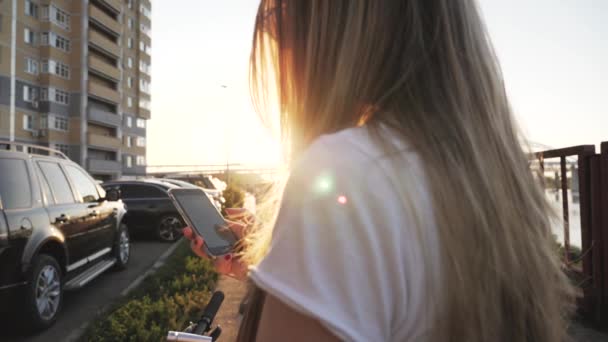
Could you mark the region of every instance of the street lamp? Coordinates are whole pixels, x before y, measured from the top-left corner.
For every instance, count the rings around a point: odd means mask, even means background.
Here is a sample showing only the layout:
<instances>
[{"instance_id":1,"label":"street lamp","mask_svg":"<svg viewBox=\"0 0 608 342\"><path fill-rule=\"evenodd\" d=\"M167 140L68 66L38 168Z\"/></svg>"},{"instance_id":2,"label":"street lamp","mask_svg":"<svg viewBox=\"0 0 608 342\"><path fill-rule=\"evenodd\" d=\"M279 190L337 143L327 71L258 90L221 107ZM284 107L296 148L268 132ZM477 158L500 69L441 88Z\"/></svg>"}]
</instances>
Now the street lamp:
<instances>
[{"instance_id":1,"label":"street lamp","mask_svg":"<svg viewBox=\"0 0 608 342\"><path fill-rule=\"evenodd\" d=\"M230 155L230 141L228 131L229 133L229 121L228 117L229 115L229 111L226 111L224 119L224 126L225 132L224 132L226 160L226 182L227 186L229 183L230 173L229 175L230 169L229 161ZM226 92L224 92L224 108L227 105ZM227 90L229 86L221 84L220 88Z\"/></svg>"}]
</instances>

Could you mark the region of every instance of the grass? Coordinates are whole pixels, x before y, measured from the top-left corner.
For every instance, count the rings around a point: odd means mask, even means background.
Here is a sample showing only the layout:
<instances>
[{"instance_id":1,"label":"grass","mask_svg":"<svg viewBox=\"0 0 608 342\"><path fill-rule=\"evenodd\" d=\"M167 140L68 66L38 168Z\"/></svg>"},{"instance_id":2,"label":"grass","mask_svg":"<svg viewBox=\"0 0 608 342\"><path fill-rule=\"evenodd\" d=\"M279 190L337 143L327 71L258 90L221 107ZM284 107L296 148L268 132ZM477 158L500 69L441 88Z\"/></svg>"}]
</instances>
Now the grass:
<instances>
[{"instance_id":1,"label":"grass","mask_svg":"<svg viewBox=\"0 0 608 342\"><path fill-rule=\"evenodd\" d=\"M218 276L209 262L193 255L187 242L182 240L179 245L163 266L154 274L145 279L139 287L112 308L108 313L91 324L80 341L102 342L109 341L164 341L169 330L182 330L191 321L197 320L201 312L217 282Z\"/></svg>"}]
</instances>

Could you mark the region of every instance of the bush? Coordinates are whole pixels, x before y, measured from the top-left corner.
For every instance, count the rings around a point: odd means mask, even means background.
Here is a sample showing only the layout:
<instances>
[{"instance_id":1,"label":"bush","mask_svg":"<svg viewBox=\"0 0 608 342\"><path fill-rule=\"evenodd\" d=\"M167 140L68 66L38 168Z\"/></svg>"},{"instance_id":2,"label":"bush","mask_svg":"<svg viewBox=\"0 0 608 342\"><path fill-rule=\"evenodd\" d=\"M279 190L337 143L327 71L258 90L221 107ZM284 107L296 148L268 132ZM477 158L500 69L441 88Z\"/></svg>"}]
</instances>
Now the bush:
<instances>
[{"instance_id":1,"label":"bush","mask_svg":"<svg viewBox=\"0 0 608 342\"><path fill-rule=\"evenodd\" d=\"M225 199L225 203L224 204L223 209L228 208L243 208L245 195L243 189L232 183L227 186L227 188L223 191L223 195Z\"/></svg>"},{"instance_id":2,"label":"bush","mask_svg":"<svg viewBox=\"0 0 608 342\"><path fill-rule=\"evenodd\" d=\"M187 326L188 322L197 320L210 295L210 291L214 288L218 277L210 263L206 260L191 255L188 243L182 241L175 252L158 272L145 280L140 287L106 317L95 322L87 331L82 340L95 342L108 341L165 341L166 335L169 330L182 330Z\"/></svg>"}]
</instances>

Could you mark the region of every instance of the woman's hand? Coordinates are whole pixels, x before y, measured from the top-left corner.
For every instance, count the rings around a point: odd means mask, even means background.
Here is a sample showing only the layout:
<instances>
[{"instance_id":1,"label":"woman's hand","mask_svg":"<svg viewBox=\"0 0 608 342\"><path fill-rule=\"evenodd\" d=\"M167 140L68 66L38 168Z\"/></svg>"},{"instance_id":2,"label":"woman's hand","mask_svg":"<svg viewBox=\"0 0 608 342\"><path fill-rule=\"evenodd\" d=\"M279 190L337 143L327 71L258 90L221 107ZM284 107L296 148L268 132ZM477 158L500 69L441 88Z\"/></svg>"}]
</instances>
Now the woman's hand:
<instances>
[{"instance_id":1,"label":"woman's hand","mask_svg":"<svg viewBox=\"0 0 608 342\"><path fill-rule=\"evenodd\" d=\"M191 227L187 227L183 229L183 234L190 242L191 248L195 254L200 257L212 260L218 273L223 274L241 280L245 280L247 275L247 266L233 253L228 254L214 259L210 258L205 252L204 247L204 240L199 236L194 233ZM227 221L227 226L215 228L219 229L230 229L237 239L241 240L247 225L252 223L253 217L248 211L238 210L227 210L227 217L233 219L239 220L241 222L231 221Z\"/></svg>"}]
</instances>

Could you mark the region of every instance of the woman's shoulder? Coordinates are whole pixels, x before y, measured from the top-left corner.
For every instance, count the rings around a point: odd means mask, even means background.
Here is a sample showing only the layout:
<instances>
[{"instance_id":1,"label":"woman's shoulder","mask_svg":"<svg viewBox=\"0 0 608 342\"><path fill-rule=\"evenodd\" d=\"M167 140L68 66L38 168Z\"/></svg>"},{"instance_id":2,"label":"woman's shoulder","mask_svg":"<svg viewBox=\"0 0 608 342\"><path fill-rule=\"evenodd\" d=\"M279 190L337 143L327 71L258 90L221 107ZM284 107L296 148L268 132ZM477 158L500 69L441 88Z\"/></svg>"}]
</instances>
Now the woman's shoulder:
<instances>
[{"instance_id":1,"label":"woman's shoulder","mask_svg":"<svg viewBox=\"0 0 608 342\"><path fill-rule=\"evenodd\" d=\"M286 194L291 198L296 197L300 200L311 199L317 200L336 191L368 197L382 196L386 197L397 196L396 190L413 181L412 176L418 181L419 175L408 171L420 169L420 163L414 152L405 144L400 142L394 143L396 139L394 135L375 135L366 127L356 127L321 136L304 151L292 169ZM397 154L391 149L396 146L400 149Z\"/></svg>"},{"instance_id":2,"label":"woman's shoulder","mask_svg":"<svg viewBox=\"0 0 608 342\"><path fill-rule=\"evenodd\" d=\"M318 167L326 167L330 166L338 168L345 168L351 170L356 170L361 167L377 164L381 160L392 154L387 150L397 148L401 154L414 154L405 143L395 135L386 130L376 134L372 134L372 128L365 126L360 126L341 130L337 132L323 135L318 138L303 152L294 166L294 169L302 168L306 169Z\"/></svg>"}]
</instances>

